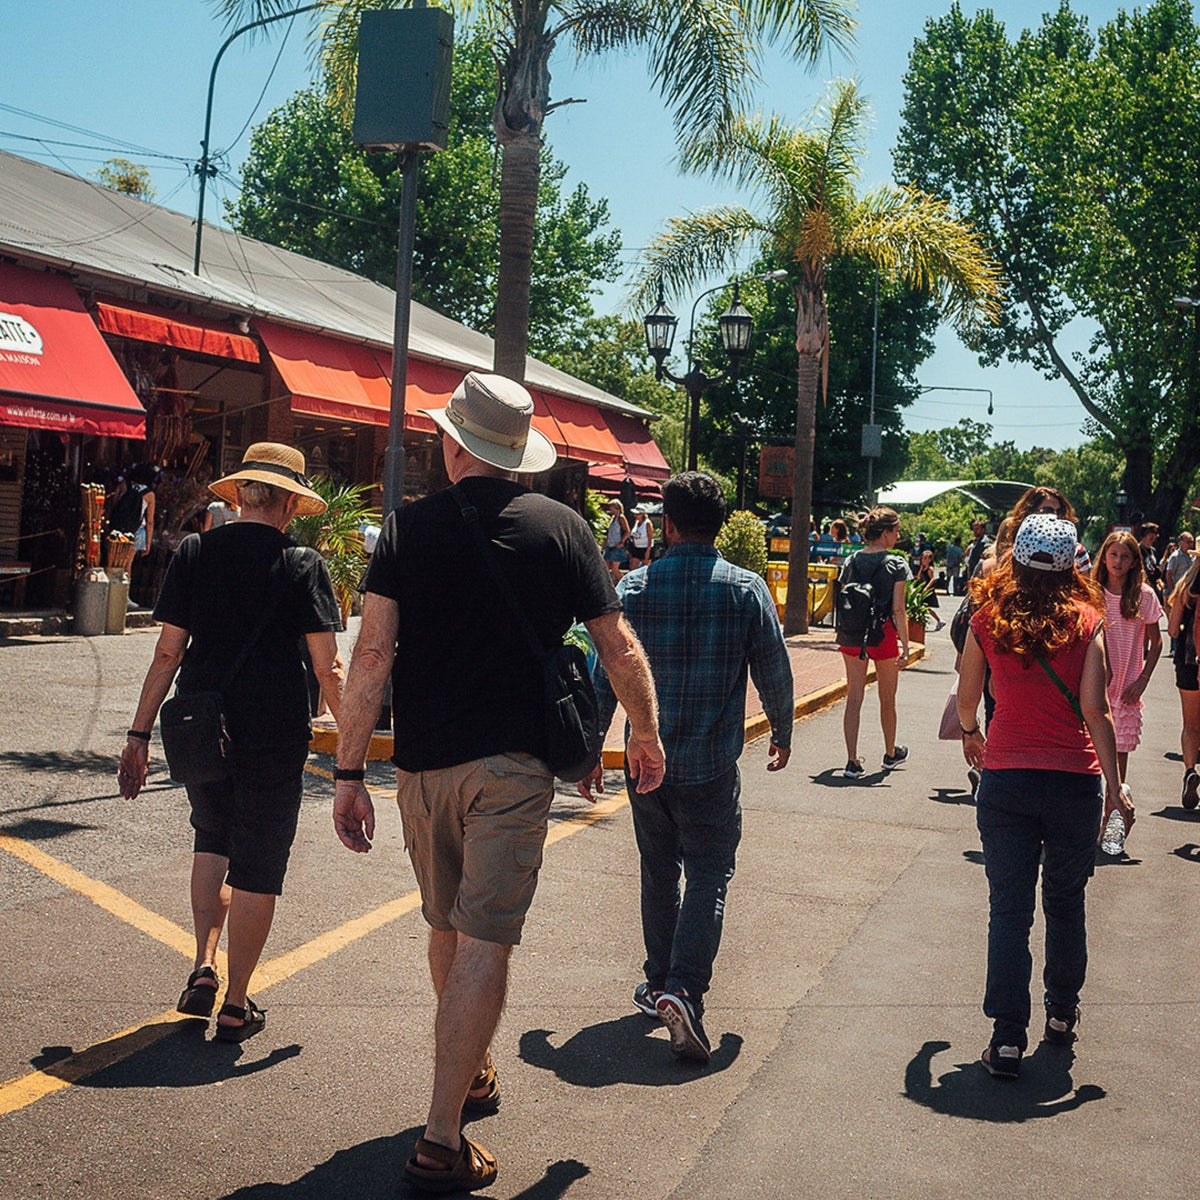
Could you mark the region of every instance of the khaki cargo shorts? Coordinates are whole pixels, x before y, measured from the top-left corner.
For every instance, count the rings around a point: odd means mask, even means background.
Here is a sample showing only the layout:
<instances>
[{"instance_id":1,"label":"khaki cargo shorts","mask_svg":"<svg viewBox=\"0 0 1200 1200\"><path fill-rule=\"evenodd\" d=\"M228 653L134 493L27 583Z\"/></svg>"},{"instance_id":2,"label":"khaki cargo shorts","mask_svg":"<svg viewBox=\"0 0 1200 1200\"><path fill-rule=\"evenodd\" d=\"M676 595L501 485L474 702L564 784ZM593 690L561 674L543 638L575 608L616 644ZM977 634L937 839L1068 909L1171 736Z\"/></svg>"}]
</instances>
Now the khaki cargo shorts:
<instances>
[{"instance_id":1,"label":"khaki cargo shorts","mask_svg":"<svg viewBox=\"0 0 1200 1200\"><path fill-rule=\"evenodd\" d=\"M548 813L554 793L553 777L546 765L532 755L517 753L486 757L448 768L416 773L397 771L398 800L406 845L421 892L423 916L430 926L441 931L456 930L479 940L509 945L519 944L523 922L535 892L546 833Z\"/></svg>"}]
</instances>

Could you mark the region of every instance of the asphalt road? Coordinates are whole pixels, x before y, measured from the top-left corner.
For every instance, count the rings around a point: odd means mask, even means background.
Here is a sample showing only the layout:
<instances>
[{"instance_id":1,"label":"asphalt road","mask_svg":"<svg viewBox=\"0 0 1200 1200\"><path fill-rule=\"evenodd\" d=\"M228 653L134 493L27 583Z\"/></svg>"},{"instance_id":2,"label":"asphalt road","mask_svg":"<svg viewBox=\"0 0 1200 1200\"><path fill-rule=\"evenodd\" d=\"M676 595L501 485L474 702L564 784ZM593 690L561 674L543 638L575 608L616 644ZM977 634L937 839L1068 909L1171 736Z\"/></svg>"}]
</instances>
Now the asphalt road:
<instances>
[{"instance_id":1,"label":"asphalt road","mask_svg":"<svg viewBox=\"0 0 1200 1200\"><path fill-rule=\"evenodd\" d=\"M1193 935L1200 868L1200 817L1179 807L1178 702L1166 661L1150 685L1145 740L1130 767L1139 816L1125 861L1100 865L1089 891L1090 969L1080 1041L1074 1051L1035 1050L1016 1085L993 1082L975 1062L989 1031L981 1012L987 898L959 746L933 739L952 668L945 635L931 636L932 656L901 678L901 737L913 750L904 769L842 781L841 705L798 723L791 766L768 777L765 739L749 746L742 762L746 828L705 1024L716 1049L708 1070L671 1060L664 1033L628 1003L642 960L637 911L637 863L628 808L619 798L596 814L564 788L495 1049L505 1097L500 1113L469 1127L500 1158L500 1180L483 1195L523 1200L694 1197L943 1197L1170 1198L1195 1196L1200 973ZM424 931L394 809L384 799L374 852L354 857L332 837L327 780L311 774L291 869L255 995L270 1011L267 1030L241 1047L217 1045L171 1011L190 964L186 797L158 770L136 802L117 797L113 766L154 641L151 632L122 637L0 643L0 670L9 699L0 726L0 1198L375 1197L405 1195L399 1174L423 1120L431 1071L432 1000L424 963ZM870 766L883 754L869 691L862 747Z\"/></svg>"}]
</instances>

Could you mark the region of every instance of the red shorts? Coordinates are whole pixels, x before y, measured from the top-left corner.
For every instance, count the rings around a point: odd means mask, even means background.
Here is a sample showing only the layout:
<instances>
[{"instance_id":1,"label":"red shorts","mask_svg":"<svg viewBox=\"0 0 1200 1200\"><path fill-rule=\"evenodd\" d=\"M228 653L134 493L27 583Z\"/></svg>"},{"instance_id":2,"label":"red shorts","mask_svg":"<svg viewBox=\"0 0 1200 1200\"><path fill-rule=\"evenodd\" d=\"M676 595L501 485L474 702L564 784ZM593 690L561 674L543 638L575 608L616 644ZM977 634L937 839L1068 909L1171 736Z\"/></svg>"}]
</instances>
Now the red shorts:
<instances>
[{"instance_id":1,"label":"red shorts","mask_svg":"<svg viewBox=\"0 0 1200 1200\"><path fill-rule=\"evenodd\" d=\"M900 649L896 627L890 618L885 624L883 638L878 645L865 647L868 659L874 661L887 660L899 657ZM857 646L840 647L842 654L855 659L860 656L860 650Z\"/></svg>"}]
</instances>

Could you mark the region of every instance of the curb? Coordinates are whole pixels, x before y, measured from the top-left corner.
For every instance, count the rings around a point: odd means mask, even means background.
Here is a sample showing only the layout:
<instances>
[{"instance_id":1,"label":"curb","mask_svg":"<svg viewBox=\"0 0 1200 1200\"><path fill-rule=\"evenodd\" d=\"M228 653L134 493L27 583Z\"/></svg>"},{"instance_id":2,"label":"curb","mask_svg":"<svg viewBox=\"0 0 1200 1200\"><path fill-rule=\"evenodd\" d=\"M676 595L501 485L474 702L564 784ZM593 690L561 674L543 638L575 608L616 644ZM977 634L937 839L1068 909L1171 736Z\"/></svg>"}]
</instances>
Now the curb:
<instances>
[{"instance_id":1,"label":"curb","mask_svg":"<svg viewBox=\"0 0 1200 1200\"><path fill-rule=\"evenodd\" d=\"M794 720L813 714L837 702L845 696L847 687L845 679L800 697L794 704ZM310 744L311 751L332 756L337 752L337 728L321 728L314 731ZM367 757L367 761L385 761L391 758L393 741L391 733L375 732L372 736ZM746 719L744 730L744 744L769 732L771 726L764 713L759 713ZM621 769L624 764L624 748L605 748L602 754L602 763L605 769ZM921 661L926 655L925 646L917 644L912 647L910 663ZM872 663L868 668L867 678L868 684L874 679L875 669Z\"/></svg>"}]
</instances>

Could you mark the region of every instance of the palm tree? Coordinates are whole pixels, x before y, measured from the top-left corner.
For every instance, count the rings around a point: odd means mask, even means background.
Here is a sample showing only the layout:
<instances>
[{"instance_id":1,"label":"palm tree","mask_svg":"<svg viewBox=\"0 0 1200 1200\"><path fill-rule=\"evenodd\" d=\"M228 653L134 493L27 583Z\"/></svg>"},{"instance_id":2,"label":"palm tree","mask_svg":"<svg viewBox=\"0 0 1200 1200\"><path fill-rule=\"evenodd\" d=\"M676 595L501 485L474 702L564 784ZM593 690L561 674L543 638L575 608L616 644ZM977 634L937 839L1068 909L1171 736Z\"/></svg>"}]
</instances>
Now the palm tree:
<instances>
[{"instance_id":1,"label":"palm tree","mask_svg":"<svg viewBox=\"0 0 1200 1200\"><path fill-rule=\"evenodd\" d=\"M983 319L994 319L999 291L999 271L977 234L953 216L944 202L913 189L886 185L859 197L856 187L864 148L867 107L854 82L839 82L818 109L809 129L798 129L775 117L738 117L714 138L690 146L684 165L749 189L765 202L759 213L732 204L672 219L647 248L635 302L648 303L660 284L669 291L680 291L730 267L738 250L749 243L779 265L787 264L795 297L798 364L797 414L789 568L790 580L784 626L786 634L807 632L808 531L810 527L816 408L819 381L824 370L827 380L829 332L824 283L829 262L842 256L860 259L938 297L946 315L962 330Z\"/></svg>"},{"instance_id":2,"label":"palm tree","mask_svg":"<svg viewBox=\"0 0 1200 1200\"><path fill-rule=\"evenodd\" d=\"M741 107L757 75L762 46L775 44L799 61L812 62L829 46L846 47L852 35L851 0L601 0L444 0L442 7L485 26L492 35L498 71L498 94L492 118L501 155L499 230L500 252L496 300L494 370L523 381L527 348L530 274L544 120L554 109L575 100L551 101L549 60L560 43L567 43L579 57L637 48L645 49L654 83L672 112L681 146L697 136L707 136ZM328 0L319 34L320 54L327 73L344 104L353 96L359 19L368 9L405 7L411 0ZM295 6L290 0L211 0L230 25L279 13Z\"/></svg>"}]
</instances>

